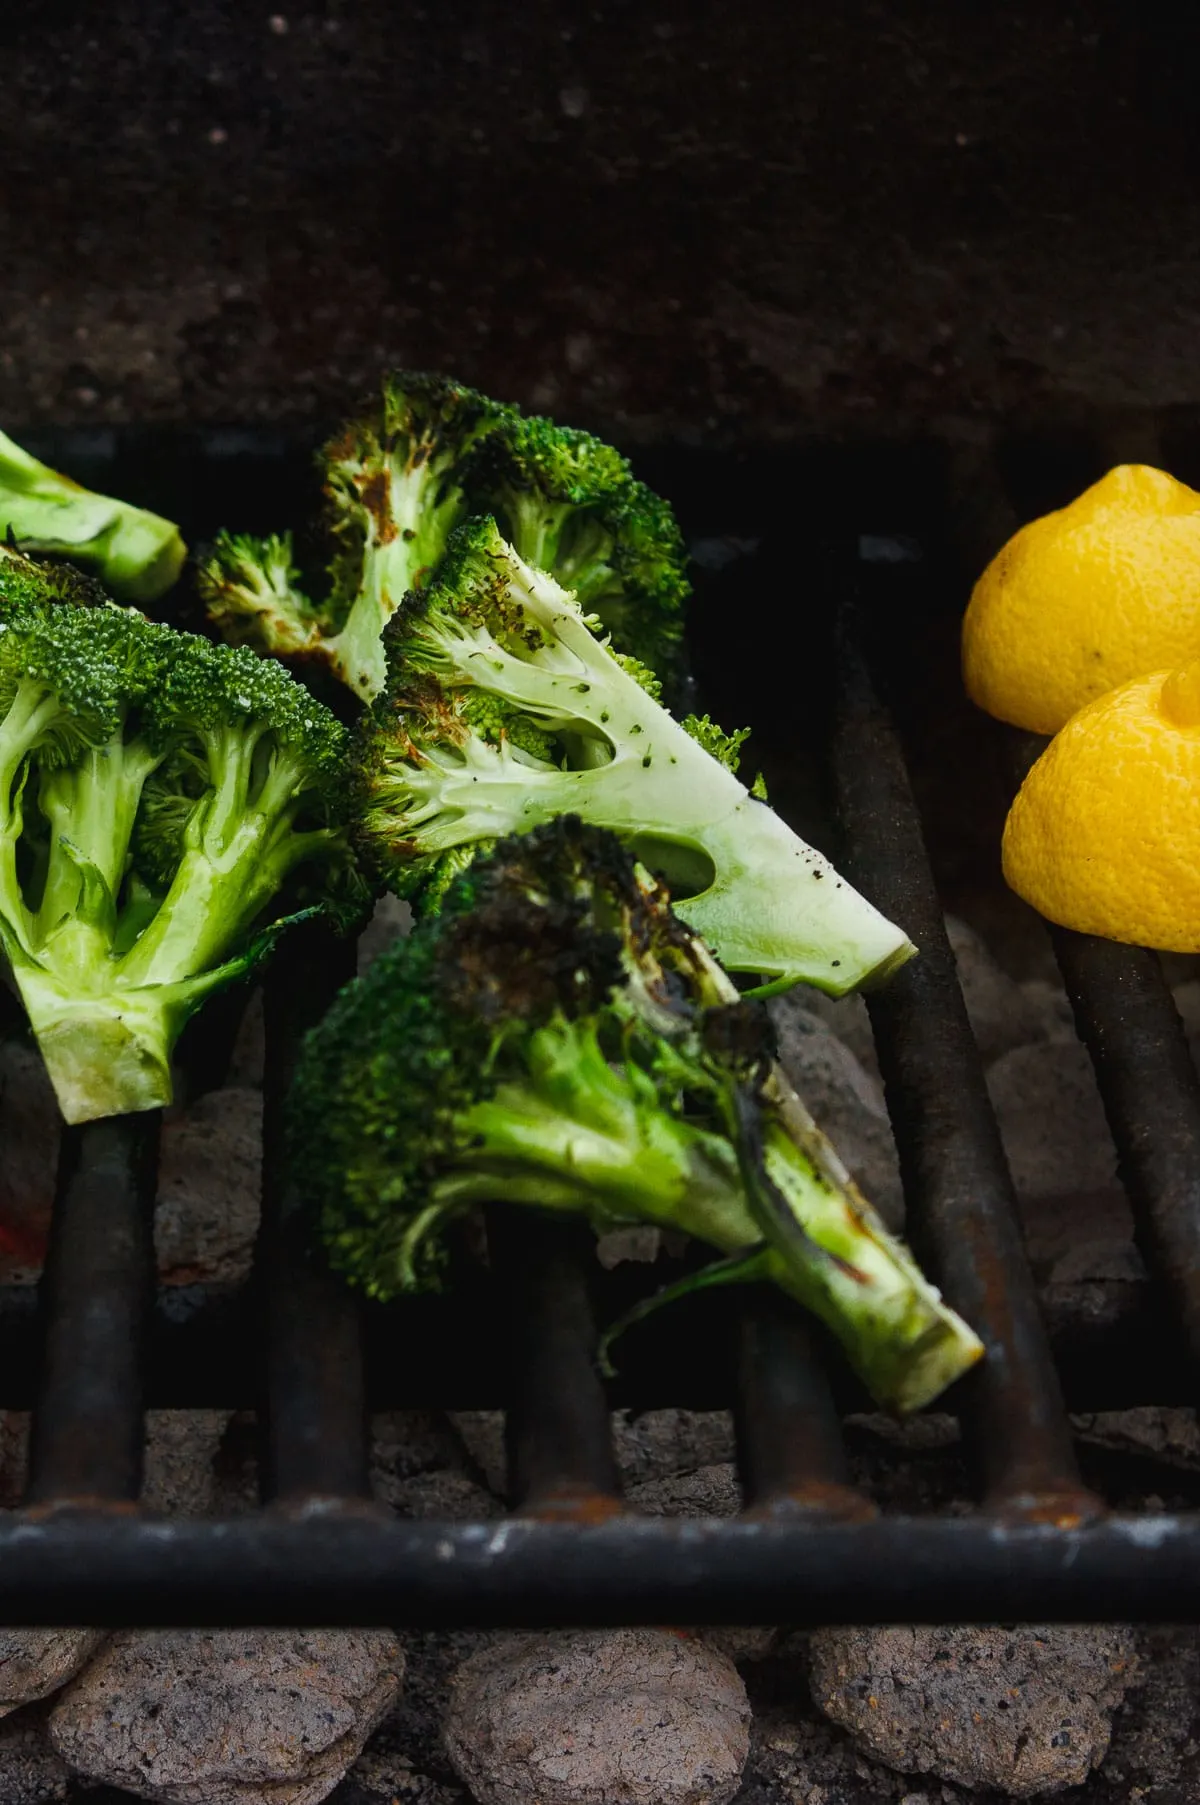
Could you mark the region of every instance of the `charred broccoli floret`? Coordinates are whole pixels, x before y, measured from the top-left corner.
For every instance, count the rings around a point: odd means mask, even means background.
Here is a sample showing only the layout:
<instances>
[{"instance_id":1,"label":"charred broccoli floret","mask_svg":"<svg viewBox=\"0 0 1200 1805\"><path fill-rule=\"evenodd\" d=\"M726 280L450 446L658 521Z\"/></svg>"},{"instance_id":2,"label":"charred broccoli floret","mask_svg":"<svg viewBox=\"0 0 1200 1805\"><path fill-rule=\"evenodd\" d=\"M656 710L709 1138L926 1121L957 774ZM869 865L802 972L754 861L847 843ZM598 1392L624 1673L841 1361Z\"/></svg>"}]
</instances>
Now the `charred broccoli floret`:
<instances>
[{"instance_id":1,"label":"charred broccoli floret","mask_svg":"<svg viewBox=\"0 0 1200 1805\"><path fill-rule=\"evenodd\" d=\"M563 817L502 844L452 884L441 909L349 986L303 1048L289 1110L291 1153L336 1268L376 1298L440 1284L444 1275L446 1226L479 1203L516 1204L584 1216L599 1231L634 1222L681 1230L715 1248L723 1259L697 1281L771 1280L830 1325L879 1402L903 1411L927 1403L980 1356L981 1345L875 1217L772 1063L767 1017L761 1005L743 1003L700 939L672 914L667 895L610 835Z\"/></svg>"},{"instance_id":2,"label":"charred broccoli floret","mask_svg":"<svg viewBox=\"0 0 1200 1805\"><path fill-rule=\"evenodd\" d=\"M213 622L226 638L281 658L318 658L364 700L377 695L384 681L383 628L408 591L426 585L455 527L471 514L496 510L525 561L550 571L613 635L618 646L669 677L678 663L687 586L684 544L668 505L635 480L626 459L591 435L531 416L441 376L402 371L385 378L377 404L338 433L321 452L328 529L334 544L330 595L318 605L298 589L288 541L224 534L198 566L199 584Z\"/></svg>"},{"instance_id":3,"label":"charred broccoli floret","mask_svg":"<svg viewBox=\"0 0 1200 1805\"><path fill-rule=\"evenodd\" d=\"M597 634L571 595L518 557L489 518L459 527L432 586L410 594L387 628L388 689L355 729L360 842L386 882L428 907L427 884L442 889L447 856L457 870L470 851L568 812L614 831L672 888L679 912L730 969L758 973L772 982L807 982L836 995L883 975L910 956L912 944L733 775L728 735L714 753L677 722Z\"/></svg>"}]
</instances>

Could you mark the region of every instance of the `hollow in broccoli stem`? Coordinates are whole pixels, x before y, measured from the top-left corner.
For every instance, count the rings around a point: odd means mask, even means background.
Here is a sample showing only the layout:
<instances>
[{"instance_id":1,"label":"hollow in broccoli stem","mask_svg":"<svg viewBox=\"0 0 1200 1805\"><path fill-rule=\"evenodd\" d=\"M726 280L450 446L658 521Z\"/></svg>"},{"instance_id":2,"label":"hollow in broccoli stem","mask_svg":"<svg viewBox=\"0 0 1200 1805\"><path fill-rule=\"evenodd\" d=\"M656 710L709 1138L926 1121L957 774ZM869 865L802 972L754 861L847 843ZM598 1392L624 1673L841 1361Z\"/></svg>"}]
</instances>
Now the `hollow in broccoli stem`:
<instances>
[{"instance_id":1,"label":"hollow in broccoli stem","mask_svg":"<svg viewBox=\"0 0 1200 1805\"><path fill-rule=\"evenodd\" d=\"M903 1412L927 1403L979 1358L982 1347L861 1198L775 1067L762 1006L742 1002L702 941L671 911L666 894L611 836L567 816L505 841L449 886L442 908L347 989L304 1046L289 1109L291 1151L335 1266L377 1298L436 1285L444 1279L447 1227L463 1213L487 1202L582 1215L598 1230L644 1222L693 1235L743 1272L773 1282L829 1325L878 1401Z\"/></svg>"},{"instance_id":2,"label":"hollow in broccoli stem","mask_svg":"<svg viewBox=\"0 0 1200 1805\"><path fill-rule=\"evenodd\" d=\"M70 1123L155 1107L171 1101L171 1053L182 1026L209 993L252 969L290 914L343 897L351 908L361 886L346 850L341 797L346 733L293 678L249 652L216 647L109 604L63 605L55 571L9 552L0 562L0 939L65 1117Z\"/></svg>"}]
</instances>

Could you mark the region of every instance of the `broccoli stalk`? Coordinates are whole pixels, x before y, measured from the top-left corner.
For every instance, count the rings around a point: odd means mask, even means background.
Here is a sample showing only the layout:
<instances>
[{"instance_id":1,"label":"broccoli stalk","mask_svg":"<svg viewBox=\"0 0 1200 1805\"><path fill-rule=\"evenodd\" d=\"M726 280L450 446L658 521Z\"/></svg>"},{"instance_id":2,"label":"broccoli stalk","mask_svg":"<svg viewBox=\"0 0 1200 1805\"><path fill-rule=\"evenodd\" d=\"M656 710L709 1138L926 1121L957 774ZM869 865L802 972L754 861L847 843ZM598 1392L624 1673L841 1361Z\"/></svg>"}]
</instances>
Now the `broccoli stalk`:
<instances>
[{"instance_id":1,"label":"broccoli stalk","mask_svg":"<svg viewBox=\"0 0 1200 1805\"><path fill-rule=\"evenodd\" d=\"M765 1011L737 995L703 943L672 915L665 892L607 835L567 817L504 843L451 886L442 911L380 958L306 1041L290 1106L291 1156L316 1204L334 1265L378 1298L439 1283L444 1273L446 1225L476 1205L492 1201L584 1216L598 1232L637 1221L686 1232L724 1257L695 1284L750 1277L772 1281L829 1325L878 1401L903 1412L927 1403L980 1357L981 1346L865 1203L771 1060Z\"/></svg>"},{"instance_id":2,"label":"broccoli stalk","mask_svg":"<svg viewBox=\"0 0 1200 1805\"><path fill-rule=\"evenodd\" d=\"M81 608L29 601L39 567L9 554L0 561L0 937L66 1121L73 1122L157 1107L171 1100L170 1054L182 1026L209 993L251 969L287 917L277 899L293 868L308 862L332 871L347 859L337 821L345 731L285 672L246 652L215 647L112 606Z\"/></svg>"},{"instance_id":3,"label":"broccoli stalk","mask_svg":"<svg viewBox=\"0 0 1200 1805\"><path fill-rule=\"evenodd\" d=\"M176 581L187 552L176 525L154 514L115 499L95 494L48 468L0 432L0 540L14 541L27 551L62 555L93 572L116 596L134 603L154 601Z\"/></svg>"},{"instance_id":4,"label":"broccoli stalk","mask_svg":"<svg viewBox=\"0 0 1200 1805\"><path fill-rule=\"evenodd\" d=\"M682 727L595 634L573 598L517 557L489 518L458 529L433 586L408 598L387 629L388 689L358 730L362 843L392 887L419 897L423 884L441 890L440 862L568 812L618 833L644 862L671 885L678 913L707 940L725 966L787 983L807 982L836 995L883 975L912 955L912 944L736 778L731 768Z\"/></svg>"}]
</instances>

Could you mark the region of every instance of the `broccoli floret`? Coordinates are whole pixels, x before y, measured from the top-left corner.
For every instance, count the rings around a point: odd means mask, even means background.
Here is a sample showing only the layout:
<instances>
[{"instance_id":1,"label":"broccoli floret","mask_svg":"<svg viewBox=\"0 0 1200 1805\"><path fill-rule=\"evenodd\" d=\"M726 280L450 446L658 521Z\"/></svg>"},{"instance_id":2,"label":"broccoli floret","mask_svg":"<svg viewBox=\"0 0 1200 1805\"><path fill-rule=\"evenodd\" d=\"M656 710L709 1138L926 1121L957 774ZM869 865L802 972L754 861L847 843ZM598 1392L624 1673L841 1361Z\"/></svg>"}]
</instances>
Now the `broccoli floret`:
<instances>
[{"instance_id":1,"label":"broccoli floret","mask_svg":"<svg viewBox=\"0 0 1200 1805\"><path fill-rule=\"evenodd\" d=\"M470 514L496 510L521 557L568 587L651 679L677 675L687 586L684 543L669 506L633 478L625 458L591 435L531 416L441 376L403 370L384 379L380 400L364 417L344 427L321 453L328 530L334 543L330 596L318 606L298 589L287 539L259 540L224 534L198 570L211 619L225 638L283 658L319 659L365 701L380 693L386 672L380 635L407 590L426 586L453 529Z\"/></svg>"},{"instance_id":2,"label":"broccoli floret","mask_svg":"<svg viewBox=\"0 0 1200 1805\"><path fill-rule=\"evenodd\" d=\"M0 432L0 539L15 543L28 552L61 555L95 573L114 595L131 602L149 602L163 594L177 579L187 552L176 524L116 499L95 494L41 463Z\"/></svg>"},{"instance_id":3,"label":"broccoli floret","mask_svg":"<svg viewBox=\"0 0 1200 1805\"><path fill-rule=\"evenodd\" d=\"M469 462L463 484L473 511L493 513L509 543L529 566L549 572L562 587L573 592L582 609L597 616L618 647L666 678L676 673L681 646L684 603L688 594L685 546L669 506L633 478L629 463L614 450L590 434L538 417L522 417L513 410L483 438Z\"/></svg>"},{"instance_id":4,"label":"broccoli floret","mask_svg":"<svg viewBox=\"0 0 1200 1805\"><path fill-rule=\"evenodd\" d=\"M170 1057L178 1032L209 992L249 971L297 905L341 900L355 882L342 824L347 735L331 715L277 665L149 621L130 608L62 606L57 572L11 554L0 563L0 939L67 1121L159 1107L171 1098ZM282 900L285 883L298 865L313 870L315 889Z\"/></svg>"},{"instance_id":5,"label":"broccoli floret","mask_svg":"<svg viewBox=\"0 0 1200 1805\"><path fill-rule=\"evenodd\" d=\"M300 588L291 533L261 537L221 532L196 562L197 589L211 621L230 644L244 644L283 659L322 655L323 640L333 631L329 616L315 605Z\"/></svg>"},{"instance_id":6,"label":"broccoli floret","mask_svg":"<svg viewBox=\"0 0 1200 1805\"><path fill-rule=\"evenodd\" d=\"M584 1215L598 1231L646 1222L695 1236L724 1256L703 1278L771 1280L828 1323L880 1403L905 1411L929 1401L978 1358L983 1349L863 1201L772 1063L768 1021L761 1005L742 1003L704 944L673 915L666 894L611 835L564 817L507 841L450 885L441 914L418 925L347 989L304 1046L289 1107L290 1153L336 1267L375 1298L437 1285L445 1279L445 1228L452 1219L486 1201Z\"/></svg>"},{"instance_id":7,"label":"broccoli floret","mask_svg":"<svg viewBox=\"0 0 1200 1805\"><path fill-rule=\"evenodd\" d=\"M401 371L383 380L380 402L368 415L346 426L322 451L328 525L336 550L331 567L332 591L327 611L336 630L325 641L324 655L341 680L366 700L378 693L384 681L383 628L407 592L423 583L442 554L450 530L467 510L460 486L461 468L472 446L505 410L473 390L440 376Z\"/></svg>"},{"instance_id":8,"label":"broccoli floret","mask_svg":"<svg viewBox=\"0 0 1200 1805\"><path fill-rule=\"evenodd\" d=\"M910 942L675 721L591 631L575 600L546 575L530 568L507 546L490 518L457 529L434 584L408 597L387 628L388 688L355 730L360 843L386 881L420 903L419 883L438 876L442 858L570 812L616 832L672 887L680 914L707 939L725 966L785 983L807 982L837 995L890 970L913 952ZM516 731L519 722L552 743L549 757Z\"/></svg>"}]
</instances>

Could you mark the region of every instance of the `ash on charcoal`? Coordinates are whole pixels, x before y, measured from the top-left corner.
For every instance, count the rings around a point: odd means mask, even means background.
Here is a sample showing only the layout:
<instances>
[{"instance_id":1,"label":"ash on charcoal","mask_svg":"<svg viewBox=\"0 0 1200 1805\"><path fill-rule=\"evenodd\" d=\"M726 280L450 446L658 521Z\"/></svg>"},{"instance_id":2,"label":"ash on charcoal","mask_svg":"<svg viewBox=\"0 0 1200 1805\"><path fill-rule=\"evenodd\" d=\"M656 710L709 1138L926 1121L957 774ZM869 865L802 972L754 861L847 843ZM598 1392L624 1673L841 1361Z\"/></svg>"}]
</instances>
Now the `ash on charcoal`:
<instances>
[{"instance_id":1,"label":"ash on charcoal","mask_svg":"<svg viewBox=\"0 0 1200 1805\"><path fill-rule=\"evenodd\" d=\"M929 1774L970 1787L993 1787L1017 1797L1053 1791L1081 1784L1103 1758L1109 1743L1112 1714L1132 1682L1136 1667L1134 1632L1122 1626L916 1627L821 1629L809 1639L813 1701L866 1753L907 1774Z\"/></svg>"},{"instance_id":2,"label":"ash on charcoal","mask_svg":"<svg viewBox=\"0 0 1200 1805\"><path fill-rule=\"evenodd\" d=\"M405 937L411 930L413 919L411 905L388 893L378 900L372 917L358 940L358 974L363 975L380 955L398 939Z\"/></svg>"},{"instance_id":3,"label":"ash on charcoal","mask_svg":"<svg viewBox=\"0 0 1200 1805\"><path fill-rule=\"evenodd\" d=\"M780 1064L819 1125L827 1135L862 1191L890 1227L899 1227L903 1220L903 1197L894 1141L880 1081L863 1067L847 1045L792 990L769 1004L777 1036Z\"/></svg>"},{"instance_id":4,"label":"ash on charcoal","mask_svg":"<svg viewBox=\"0 0 1200 1805\"><path fill-rule=\"evenodd\" d=\"M214 1513L216 1502L216 1464L233 1412L212 1410L154 1410L146 1412L146 1437L141 1504L149 1511L178 1517L203 1517Z\"/></svg>"},{"instance_id":5,"label":"ash on charcoal","mask_svg":"<svg viewBox=\"0 0 1200 1805\"><path fill-rule=\"evenodd\" d=\"M629 1488L628 1499L634 1508L649 1515L667 1517L700 1516L733 1517L741 1508L742 1500L736 1470L732 1462L702 1467L691 1473L647 1481Z\"/></svg>"},{"instance_id":6,"label":"ash on charcoal","mask_svg":"<svg viewBox=\"0 0 1200 1805\"><path fill-rule=\"evenodd\" d=\"M46 1729L44 1706L34 1705L12 1713L0 1725L0 1798L4 1805L56 1805L67 1798L70 1782L70 1770L50 1745Z\"/></svg>"},{"instance_id":7,"label":"ash on charcoal","mask_svg":"<svg viewBox=\"0 0 1200 1805\"><path fill-rule=\"evenodd\" d=\"M50 1717L50 1741L71 1768L91 1781L126 1788L147 1799L178 1805L248 1805L269 1797L273 1805L317 1805L338 1783L394 1700L403 1678L404 1659L396 1639L385 1631L313 1631L120 1632L61 1696Z\"/></svg>"},{"instance_id":8,"label":"ash on charcoal","mask_svg":"<svg viewBox=\"0 0 1200 1805\"><path fill-rule=\"evenodd\" d=\"M1044 1022L1024 989L1003 971L990 952L982 937L965 922L953 916L945 917L946 932L955 958L958 978L974 1037L985 1064L1016 1048L1041 1040Z\"/></svg>"},{"instance_id":9,"label":"ash on charcoal","mask_svg":"<svg viewBox=\"0 0 1200 1805\"><path fill-rule=\"evenodd\" d=\"M1116 1156L1087 1052L1079 1042L1060 1041L1016 1048L995 1061L987 1071L987 1083L1017 1191L1029 1199L1056 1194L1105 1191L1116 1186Z\"/></svg>"},{"instance_id":10,"label":"ash on charcoal","mask_svg":"<svg viewBox=\"0 0 1200 1805\"><path fill-rule=\"evenodd\" d=\"M262 1095L257 1089L231 1088L208 1093L184 1110L170 1112L164 1118L155 1221L156 1257L163 1282L170 1284L218 1283L233 1285L249 1278L260 1212Z\"/></svg>"},{"instance_id":11,"label":"ash on charcoal","mask_svg":"<svg viewBox=\"0 0 1200 1805\"><path fill-rule=\"evenodd\" d=\"M631 1488L645 1482L696 1473L701 1469L730 1463L734 1460L735 1444L733 1421L729 1412L658 1409L635 1414L625 1409L615 1412L612 1421L615 1452L622 1483Z\"/></svg>"},{"instance_id":12,"label":"ash on charcoal","mask_svg":"<svg viewBox=\"0 0 1200 1805\"><path fill-rule=\"evenodd\" d=\"M103 1640L103 1631L81 1628L19 1628L0 1628L0 1718L21 1706L48 1697L73 1677L88 1660Z\"/></svg>"},{"instance_id":13,"label":"ash on charcoal","mask_svg":"<svg viewBox=\"0 0 1200 1805\"><path fill-rule=\"evenodd\" d=\"M468 1657L454 1677L446 1719L445 1743L454 1767L480 1805L604 1805L615 1798L633 1805L725 1805L738 1789L749 1748L750 1710L743 1685L730 1659L698 1639L663 1630L643 1629L504 1638Z\"/></svg>"}]
</instances>

